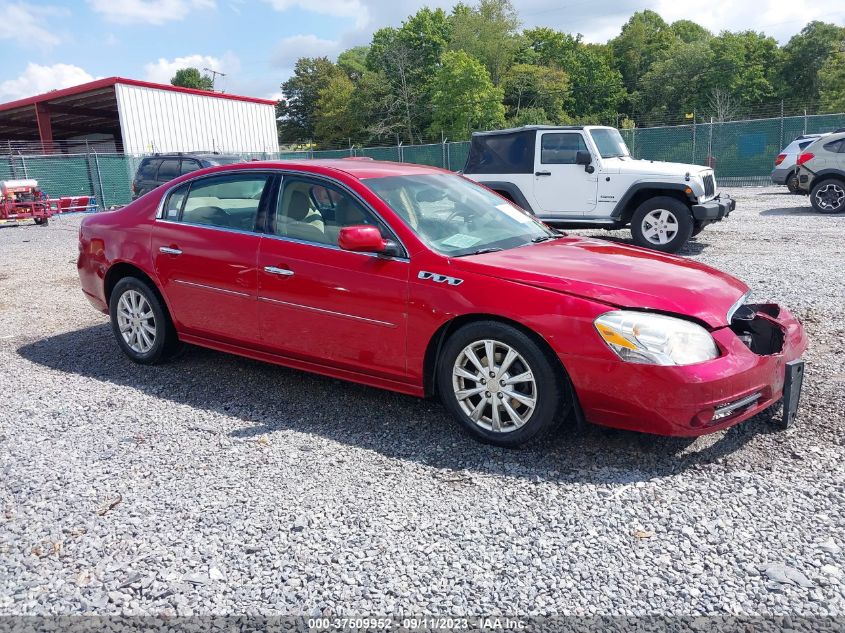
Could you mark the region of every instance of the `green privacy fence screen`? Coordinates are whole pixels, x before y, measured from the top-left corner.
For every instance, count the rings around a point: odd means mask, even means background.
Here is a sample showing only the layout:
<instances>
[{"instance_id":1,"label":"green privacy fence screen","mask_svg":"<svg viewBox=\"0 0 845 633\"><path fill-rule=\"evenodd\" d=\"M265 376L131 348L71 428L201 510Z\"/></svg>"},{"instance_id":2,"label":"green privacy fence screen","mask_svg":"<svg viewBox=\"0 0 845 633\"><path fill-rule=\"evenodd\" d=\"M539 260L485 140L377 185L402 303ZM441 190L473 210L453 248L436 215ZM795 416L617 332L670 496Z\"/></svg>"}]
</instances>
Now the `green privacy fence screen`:
<instances>
[{"instance_id":1,"label":"green privacy fence screen","mask_svg":"<svg viewBox=\"0 0 845 633\"><path fill-rule=\"evenodd\" d=\"M845 126L845 113L725 122L701 123L677 126L621 130L634 158L712 165L721 185L768 185L773 162L781 148L803 133L829 132ZM94 195L100 208L126 204L131 200L130 185L142 156L118 154L87 153L34 156L17 154L0 156L0 180L33 177L50 197ZM469 149L469 141L397 146L251 154L241 154L246 160L368 157L373 159L430 165L456 171L463 168Z\"/></svg>"}]
</instances>

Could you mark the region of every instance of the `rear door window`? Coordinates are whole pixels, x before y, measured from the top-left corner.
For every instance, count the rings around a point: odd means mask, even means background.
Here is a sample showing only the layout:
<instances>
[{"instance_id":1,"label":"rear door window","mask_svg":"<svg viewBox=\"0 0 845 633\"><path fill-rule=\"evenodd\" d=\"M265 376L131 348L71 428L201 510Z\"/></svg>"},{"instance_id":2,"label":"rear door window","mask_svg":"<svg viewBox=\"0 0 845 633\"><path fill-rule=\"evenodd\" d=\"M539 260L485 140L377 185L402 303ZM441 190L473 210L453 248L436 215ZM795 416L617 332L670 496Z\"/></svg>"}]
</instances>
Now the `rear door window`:
<instances>
[{"instance_id":1,"label":"rear door window","mask_svg":"<svg viewBox=\"0 0 845 633\"><path fill-rule=\"evenodd\" d=\"M181 165L180 173L185 174L190 173L201 168L199 162L193 159L186 159L182 158Z\"/></svg>"},{"instance_id":2,"label":"rear door window","mask_svg":"<svg viewBox=\"0 0 845 633\"><path fill-rule=\"evenodd\" d=\"M843 153L843 145L845 145L845 139L840 139L824 144L823 148L827 151L833 153Z\"/></svg>"},{"instance_id":3,"label":"rear door window","mask_svg":"<svg viewBox=\"0 0 845 633\"><path fill-rule=\"evenodd\" d=\"M164 159L159 167L156 179L163 182L171 180L179 176L180 163L180 159Z\"/></svg>"},{"instance_id":4,"label":"rear door window","mask_svg":"<svg viewBox=\"0 0 845 633\"><path fill-rule=\"evenodd\" d=\"M256 217L269 176L265 174L256 173L216 176L195 180L191 184L181 212L181 221L186 223L249 231L255 230Z\"/></svg>"},{"instance_id":5,"label":"rear door window","mask_svg":"<svg viewBox=\"0 0 845 633\"><path fill-rule=\"evenodd\" d=\"M161 159L145 159L139 167L137 176L139 180L155 180L158 169L161 163Z\"/></svg>"}]
</instances>

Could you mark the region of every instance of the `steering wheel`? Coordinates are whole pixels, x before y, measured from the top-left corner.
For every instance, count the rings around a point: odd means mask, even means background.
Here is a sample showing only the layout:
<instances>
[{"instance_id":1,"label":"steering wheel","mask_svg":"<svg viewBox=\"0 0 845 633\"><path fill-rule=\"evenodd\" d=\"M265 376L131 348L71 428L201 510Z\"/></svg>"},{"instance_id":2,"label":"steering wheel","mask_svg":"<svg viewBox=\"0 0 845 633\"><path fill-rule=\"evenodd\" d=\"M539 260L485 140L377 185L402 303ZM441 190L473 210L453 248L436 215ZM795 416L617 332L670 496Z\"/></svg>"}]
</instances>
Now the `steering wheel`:
<instances>
[{"instance_id":1,"label":"steering wheel","mask_svg":"<svg viewBox=\"0 0 845 633\"><path fill-rule=\"evenodd\" d=\"M473 210L467 207L459 206L445 219L447 223L458 217L463 217L467 220L472 220L471 216L466 215Z\"/></svg>"}]
</instances>

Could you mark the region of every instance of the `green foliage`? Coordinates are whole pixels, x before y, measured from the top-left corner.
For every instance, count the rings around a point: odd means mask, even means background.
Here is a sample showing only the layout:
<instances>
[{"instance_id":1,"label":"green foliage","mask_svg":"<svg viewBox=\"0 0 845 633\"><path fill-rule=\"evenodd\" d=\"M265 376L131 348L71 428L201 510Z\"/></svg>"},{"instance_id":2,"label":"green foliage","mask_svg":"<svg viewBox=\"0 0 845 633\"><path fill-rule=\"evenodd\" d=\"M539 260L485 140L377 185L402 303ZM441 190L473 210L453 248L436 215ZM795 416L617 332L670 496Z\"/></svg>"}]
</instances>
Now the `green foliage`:
<instances>
[{"instance_id":1,"label":"green foliage","mask_svg":"<svg viewBox=\"0 0 845 633\"><path fill-rule=\"evenodd\" d=\"M581 38L547 28L539 28L526 31L523 35L523 48L517 56L526 62L559 68L568 75L572 89L563 108L576 120L605 120L613 116L626 96L620 73L611 67L606 47L584 44Z\"/></svg>"},{"instance_id":2,"label":"green foliage","mask_svg":"<svg viewBox=\"0 0 845 633\"><path fill-rule=\"evenodd\" d=\"M563 120L565 116L565 106L571 95L568 76L565 72L554 67L529 64L514 64L503 79L504 102L510 119L518 120L522 111L526 109L542 112L543 121L556 122Z\"/></svg>"},{"instance_id":3,"label":"green foliage","mask_svg":"<svg viewBox=\"0 0 845 633\"><path fill-rule=\"evenodd\" d=\"M454 8L450 21L452 30L451 35L450 48L454 50L462 50L479 60L485 65L494 83L498 85L507 68L510 64L519 45L517 34L520 23L518 15L510 0L480 0L476 7L459 4Z\"/></svg>"},{"instance_id":4,"label":"green foliage","mask_svg":"<svg viewBox=\"0 0 845 633\"><path fill-rule=\"evenodd\" d=\"M704 94L708 94L717 88L725 91L741 104L757 103L776 96L776 85L780 59L780 51L775 39L749 30L740 33L724 32L710 42L712 61L705 74L705 82L701 89Z\"/></svg>"},{"instance_id":5,"label":"green foliage","mask_svg":"<svg viewBox=\"0 0 845 633\"><path fill-rule=\"evenodd\" d=\"M820 96L821 70L832 56L845 46L845 27L817 21L809 23L783 47L783 65L781 71L781 89L802 95L809 101L813 101ZM827 70L828 76L831 70Z\"/></svg>"},{"instance_id":6,"label":"green foliage","mask_svg":"<svg viewBox=\"0 0 845 633\"><path fill-rule=\"evenodd\" d=\"M581 36L547 28L520 29L520 19L511 0L463 0L448 13L425 6L396 27L378 29L368 46L358 46L342 52L335 63L326 58L298 59L293 75L281 85L284 97L277 107L282 141L313 139L323 147L388 141L418 143L443 134L453 139L466 138L470 130L508 124L618 123L630 127L686 122L685 114L695 112L697 120L730 121L766 106L774 115L782 99L832 111L845 109L845 26L811 21L782 48L770 37L753 31L712 33L692 20L679 20L669 24L651 9L634 13L617 36L605 44L584 43ZM183 69L174 77L173 84L210 89L210 80L195 69Z\"/></svg>"},{"instance_id":7,"label":"green foliage","mask_svg":"<svg viewBox=\"0 0 845 633\"><path fill-rule=\"evenodd\" d=\"M369 46L357 46L342 52L338 55L337 66L346 73L347 76L354 81L360 80L367 68L366 61L369 50Z\"/></svg>"},{"instance_id":8,"label":"green foliage","mask_svg":"<svg viewBox=\"0 0 845 633\"><path fill-rule=\"evenodd\" d=\"M620 35L610 41L616 67L620 71L626 89L630 92L636 91L641 77L645 74L653 63L667 55L677 40L676 35L665 21L655 11L645 10L634 14L622 28Z\"/></svg>"},{"instance_id":9,"label":"green foliage","mask_svg":"<svg viewBox=\"0 0 845 633\"><path fill-rule=\"evenodd\" d=\"M201 74L197 68L189 67L177 71L171 80L171 85L182 87L201 90L211 91L213 88L213 81L210 76Z\"/></svg>"},{"instance_id":10,"label":"green foliage","mask_svg":"<svg viewBox=\"0 0 845 633\"><path fill-rule=\"evenodd\" d=\"M819 71L819 88L822 112L845 112L845 51L829 55Z\"/></svg>"},{"instance_id":11,"label":"green foliage","mask_svg":"<svg viewBox=\"0 0 845 633\"><path fill-rule=\"evenodd\" d=\"M505 121L502 90L494 85L486 68L476 59L464 51L446 51L441 60L441 65L434 77L431 99L434 114L431 129L432 133L445 135L454 140L467 139L473 130L494 128L503 125Z\"/></svg>"},{"instance_id":12,"label":"green foliage","mask_svg":"<svg viewBox=\"0 0 845 633\"><path fill-rule=\"evenodd\" d=\"M305 140L314 138L316 131L316 122L315 115L320 94L330 83L332 79L342 74L341 70L326 57L301 58L296 61L293 76L280 85L284 96L277 105L277 116L281 118L280 131L280 140L285 141Z\"/></svg>"},{"instance_id":13,"label":"green foliage","mask_svg":"<svg viewBox=\"0 0 845 633\"><path fill-rule=\"evenodd\" d=\"M698 42L705 42L711 39L713 35L710 31L695 22L688 20L678 20L670 25L670 30L679 41L685 44L690 44Z\"/></svg>"}]
</instances>

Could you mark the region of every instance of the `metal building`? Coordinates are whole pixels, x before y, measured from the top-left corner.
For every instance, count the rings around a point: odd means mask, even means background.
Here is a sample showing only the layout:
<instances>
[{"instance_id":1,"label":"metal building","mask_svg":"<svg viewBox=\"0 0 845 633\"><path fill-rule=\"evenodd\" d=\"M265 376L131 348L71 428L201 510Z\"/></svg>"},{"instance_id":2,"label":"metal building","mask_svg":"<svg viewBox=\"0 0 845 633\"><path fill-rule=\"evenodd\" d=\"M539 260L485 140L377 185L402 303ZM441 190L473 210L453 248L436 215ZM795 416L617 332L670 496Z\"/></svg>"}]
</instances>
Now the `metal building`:
<instances>
[{"instance_id":1,"label":"metal building","mask_svg":"<svg viewBox=\"0 0 845 633\"><path fill-rule=\"evenodd\" d=\"M278 151L275 103L270 100L183 88L117 77L112 77L11 102L0 104L0 145L7 144L10 148L19 143L38 141L44 153L71 153L92 145L103 151L143 154L154 152L205 151L257 153Z\"/></svg>"}]
</instances>

